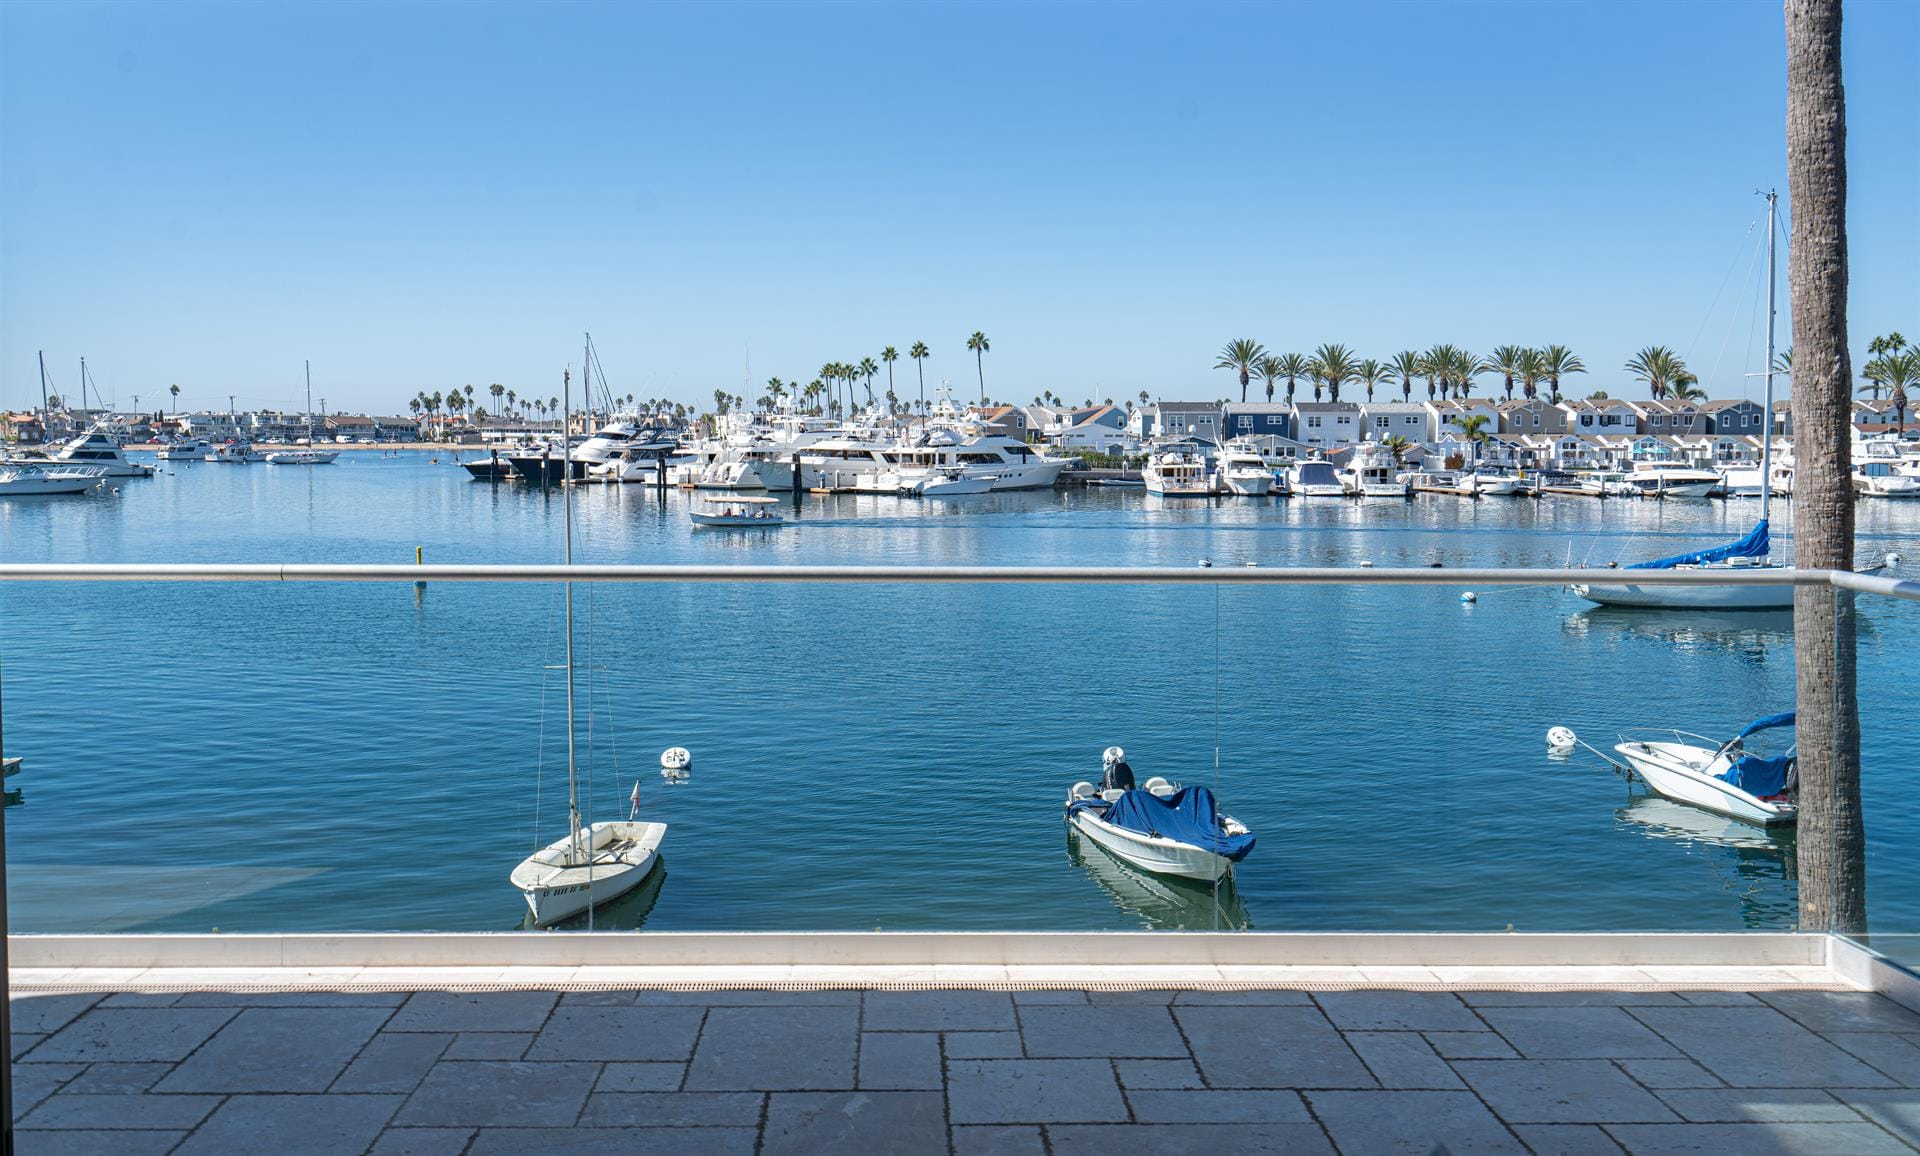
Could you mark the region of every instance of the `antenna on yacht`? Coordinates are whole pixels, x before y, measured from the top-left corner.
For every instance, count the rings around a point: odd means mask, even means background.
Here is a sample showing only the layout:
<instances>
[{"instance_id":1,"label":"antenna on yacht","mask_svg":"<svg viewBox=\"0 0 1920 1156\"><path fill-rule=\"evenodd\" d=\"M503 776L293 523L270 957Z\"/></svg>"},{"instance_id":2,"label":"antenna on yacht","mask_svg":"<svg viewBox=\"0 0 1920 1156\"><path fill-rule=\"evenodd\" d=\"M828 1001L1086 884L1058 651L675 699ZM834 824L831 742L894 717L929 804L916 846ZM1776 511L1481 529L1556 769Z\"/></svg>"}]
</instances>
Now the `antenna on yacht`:
<instances>
[{"instance_id":1,"label":"antenna on yacht","mask_svg":"<svg viewBox=\"0 0 1920 1156\"><path fill-rule=\"evenodd\" d=\"M1776 234L1777 190L1769 189L1764 194L1768 207L1767 262L1767 331L1765 351L1765 404L1763 416L1762 493L1762 522L1768 521L1772 486L1771 473L1771 447L1773 439L1773 391L1776 303L1775 241Z\"/></svg>"}]
</instances>

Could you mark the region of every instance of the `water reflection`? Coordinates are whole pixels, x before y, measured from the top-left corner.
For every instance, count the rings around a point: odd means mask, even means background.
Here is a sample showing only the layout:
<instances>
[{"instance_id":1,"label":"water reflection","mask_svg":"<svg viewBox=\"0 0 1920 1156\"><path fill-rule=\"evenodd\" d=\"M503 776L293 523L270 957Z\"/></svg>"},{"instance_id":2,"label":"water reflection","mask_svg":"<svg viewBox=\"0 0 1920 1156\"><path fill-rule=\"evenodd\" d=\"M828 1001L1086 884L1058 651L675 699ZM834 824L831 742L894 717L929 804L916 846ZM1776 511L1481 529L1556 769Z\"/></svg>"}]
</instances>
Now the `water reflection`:
<instances>
[{"instance_id":1,"label":"water reflection","mask_svg":"<svg viewBox=\"0 0 1920 1156\"><path fill-rule=\"evenodd\" d=\"M592 910L591 929L598 931L625 931L641 929L659 900L668 873L666 859L662 856L649 876L631 890L611 900L599 904ZM552 931L589 931L589 914L584 913L552 925ZM535 930L530 911L523 916L518 928L522 930Z\"/></svg>"},{"instance_id":2,"label":"water reflection","mask_svg":"<svg viewBox=\"0 0 1920 1156\"><path fill-rule=\"evenodd\" d=\"M1153 930L1242 930L1252 926L1243 902L1231 877L1222 880L1218 889L1199 881L1154 875L1132 868L1092 841L1068 829L1067 857L1103 888L1118 909L1139 918L1141 928Z\"/></svg>"},{"instance_id":3,"label":"water reflection","mask_svg":"<svg viewBox=\"0 0 1920 1156\"><path fill-rule=\"evenodd\" d=\"M1684 651L1715 651L1733 653L1749 661L1760 662L1772 655L1790 657L1794 633L1794 618L1791 610L1727 612L1654 610L1614 607L1597 607L1569 616L1563 623L1563 633L1573 637L1660 643Z\"/></svg>"},{"instance_id":4,"label":"water reflection","mask_svg":"<svg viewBox=\"0 0 1920 1156\"><path fill-rule=\"evenodd\" d=\"M1794 925L1798 910L1796 846L1792 830L1761 828L1657 796L1639 796L1615 812L1622 827L1652 839L1674 842L1716 878L1722 891L1737 899L1742 924L1750 928L1775 928Z\"/></svg>"}]
</instances>

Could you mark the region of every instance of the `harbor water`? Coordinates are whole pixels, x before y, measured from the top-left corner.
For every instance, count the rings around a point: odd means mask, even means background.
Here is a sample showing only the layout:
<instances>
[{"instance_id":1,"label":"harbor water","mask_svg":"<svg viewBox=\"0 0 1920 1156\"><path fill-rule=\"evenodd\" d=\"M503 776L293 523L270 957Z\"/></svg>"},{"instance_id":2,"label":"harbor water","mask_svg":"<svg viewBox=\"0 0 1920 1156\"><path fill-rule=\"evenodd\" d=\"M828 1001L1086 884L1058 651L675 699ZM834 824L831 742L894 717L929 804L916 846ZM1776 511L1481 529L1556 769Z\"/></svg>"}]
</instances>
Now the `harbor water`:
<instances>
[{"instance_id":1,"label":"harbor water","mask_svg":"<svg viewBox=\"0 0 1920 1156\"><path fill-rule=\"evenodd\" d=\"M1637 794L1593 755L1548 759L1542 734L1564 724L1605 750L1623 729L1664 725L1716 736L1793 703L1792 614L1644 612L1595 608L1557 588L1462 590L1462 586L576 585L581 784L592 819L623 817L637 781L643 817L668 822L662 873L595 916L596 926L680 930L838 929L1707 930L1794 926L1794 839ZM12 924L17 932L512 929L525 913L507 872L566 829L563 618L558 584L10 584L0 585L6 754L26 756L6 815ZM1730 539L1752 527L1758 501L1156 499L1137 491L1070 489L939 500L807 495L778 530L694 530L686 493L632 486L575 491L576 561L602 563L1169 566L1543 566L1637 560ZM557 562L562 529L559 491L471 482L444 454L350 452L323 468L172 463L97 497L0 501L0 558L17 562L412 562ZM1878 930L1920 931L1920 679L1920 606L1863 597L1858 645L1872 917ZM1060 800L1115 744L1139 773L1210 785L1260 839L1229 888L1143 877L1065 830ZM1920 557L1920 503L1860 505L1861 555ZM663 783L657 756L670 745L694 752L689 781ZM1775 503L1776 543L1791 552L1792 510Z\"/></svg>"}]
</instances>

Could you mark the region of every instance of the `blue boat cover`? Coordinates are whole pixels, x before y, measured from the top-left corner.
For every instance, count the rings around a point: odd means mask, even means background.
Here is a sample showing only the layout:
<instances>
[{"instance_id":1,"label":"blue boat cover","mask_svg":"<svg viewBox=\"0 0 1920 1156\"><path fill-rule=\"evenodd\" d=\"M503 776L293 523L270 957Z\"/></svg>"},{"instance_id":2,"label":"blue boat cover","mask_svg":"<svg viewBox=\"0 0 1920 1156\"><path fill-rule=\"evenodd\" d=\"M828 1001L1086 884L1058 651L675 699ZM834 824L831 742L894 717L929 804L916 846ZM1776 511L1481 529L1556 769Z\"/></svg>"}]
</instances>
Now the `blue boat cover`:
<instances>
[{"instance_id":1,"label":"blue boat cover","mask_svg":"<svg viewBox=\"0 0 1920 1156\"><path fill-rule=\"evenodd\" d=\"M1785 789L1789 765L1794 757L1790 754L1765 759L1748 753L1736 756L1728 770L1721 775L1720 779L1756 797L1763 798L1779 794Z\"/></svg>"},{"instance_id":2,"label":"blue boat cover","mask_svg":"<svg viewBox=\"0 0 1920 1156\"><path fill-rule=\"evenodd\" d=\"M1752 558L1765 557L1770 553L1769 522L1763 519L1744 537L1732 543L1718 547L1651 561L1629 564L1625 569L1667 569L1679 566L1724 561L1734 558Z\"/></svg>"},{"instance_id":3,"label":"blue boat cover","mask_svg":"<svg viewBox=\"0 0 1920 1156\"><path fill-rule=\"evenodd\" d=\"M1748 724L1737 737L1744 738L1761 731L1781 727L1791 727L1796 725L1796 711L1789 711L1763 717Z\"/></svg>"},{"instance_id":4,"label":"blue boat cover","mask_svg":"<svg viewBox=\"0 0 1920 1156\"><path fill-rule=\"evenodd\" d=\"M1221 829L1216 799L1211 790L1203 786L1188 786L1163 799L1144 789L1130 790L1107 807L1101 817L1108 824L1139 833L1168 838L1203 848L1235 862L1244 858L1255 846L1254 834L1227 835Z\"/></svg>"}]
</instances>

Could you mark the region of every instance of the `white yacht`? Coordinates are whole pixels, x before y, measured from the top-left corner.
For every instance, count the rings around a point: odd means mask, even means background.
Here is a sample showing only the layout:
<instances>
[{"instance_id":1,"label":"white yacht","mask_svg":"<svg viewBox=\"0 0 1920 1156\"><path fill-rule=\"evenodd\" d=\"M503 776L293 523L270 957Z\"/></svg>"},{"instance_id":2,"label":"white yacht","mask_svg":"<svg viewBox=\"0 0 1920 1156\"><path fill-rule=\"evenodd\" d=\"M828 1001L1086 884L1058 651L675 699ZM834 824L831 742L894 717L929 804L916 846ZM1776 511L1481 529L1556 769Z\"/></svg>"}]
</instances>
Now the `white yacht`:
<instances>
[{"instance_id":1,"label":"white yacht","mask_svg":"<svg viewBox=\"0 0 1920 1156\"><path fill-rule=\"evenodd\" d=\"M957 466L967 477L988 480L992 491L1039 489L1054 485L1067 460L1046 456L1031 445L1001 434L971 435L956 430L930 429L911 445L887 437L879 430L856 427L837 437L827 438L799 448L801 483L806 489L852 489L895 493L938 470Z\"/></svg>"},{"instance_id":2,"label":"white yacht","mask_svg":"<svg viewBox=\"0 0 1920 1156\"><path fill-rule=\"evenodd\" d=\"M566 479L585 480L593 466L605 464L622 451L630 458L653 458L674 452L679 443L663 426L643 423L638 416L616 415L583 441L569 447L545 447L539 450L510 457L509 461L515 472L530 481L553 483Z\"/></svg>"},{"instance_id":3,"label":"white yacht","mask_svg":"<svg viewBox=\"0 0 1920 1156\"><path fill-rule=\"evenodd\" d=\"M201 460L212 448L211 444L202 438L189 438L175 440L160 447L156 455L158 460Z\"/></svg>"},{"instance_id":4,"label":"white yacht","mask_svg":"<svg viewBox=\"0 0 1920 1156\"><path fill-rule=\"evenodd\" d=\"M1227 443L1215 472L1216 489L1242 496L1267 496L1272 492L1275 480L1274 470L1267 465L1261 454L1237 439Z\"/></svg>"},{"instance_id":5,"label":"white yacht","mask_svg":"<svg viewBox=\"0 0 1920 1156\"><path fill-rule=\"evenodd\" d=\"M1763 470L1757 466L1730 466L1725 473L1725 496L1729 498L1756 498L1761 496L1761 491L1766 482Z\"/></svg>"},{"instance_id":6,"label":"white yacht","mask_svg":"<svg viewBox=\"0 0 1920 1156\"><path fill-rule=\"evenodd\" d=\"M1142 469L1142 479L1147 493L1163 497L1206 497L1214 492L1213 479L1204 458L1196 446L1185 444L1163 447L1152 454Z\"/></svg>"},{"instance_id":7,"label":"white yacht","mask_svg":"<svg viewBox=\"0 0 1920 1156\"><path fill-rule=\"evenodd\" d=\"M255 449L251 442L242 440L232 440L216 446L204 458L206 462L233 464L246 464L265 460L265 455Z\"/></svg>"},{"instance_id":8,"label":"white yacht","mask_svg":"<svg viewBox=\"0 0 1920 1156\"><path fill-rule=\"evenodd\" d=\"M1487 466L1481 466L1462 474L1463 481L1470 483L1475 493L1480 496L1522 496L1530 492L1526 480L1516 473Z\"/></svg>"},{"instance_id":9,"label":"white yacht","mask_svg":"<svg viewBox=\"0 0 1920 1156\"><path fill-rule=\"evenodd\" d=\"M265 454L265 460L268 464L281 465L319 465L330 464L338 458L339 451L308 448L298 448L271 452Z\"/></svg>"},{"instance_id":10,"label":"white yacht","mask_svg":"<svg viewBox=\"0 0 1920 1156\"><path fill-rule=\"evenodd\" d=\"M105 475L96 467L25 467L18 464L0 464L0 497L27 497L83 493L103 486Z\"/></svg>"},{"instance_id":11,"label":"white yacht","mask_svg":"<svg viewBox=\"0 0 1920 1156\"><path fill-rule=\"evenodd\" d=\"M1855 462L1852 474L1853 487L1859 495L1872 497L1905 499L1920 498L1920 478L1900 473L1898 464L1880 460Z\"/></svg>"},{"instance_id":12,"label":"white yacht","mask_svg":"<svg viewBox=\"0 0 1920 1156\"><path fill-rule=\"evenodd\" d=\"M1344 497L1347 491L1341 479L1330 462L1318 459L1295 461L1289 468L1287 477L1289 494L1296 497Z\"/></svg>"},{"instance_id":13,"label":"white yacht","mask_svg":"<svg viewBox=\"0 0 1920 1156\"><path fill-rule=\"evenodd\" d=\"M1583 493L1601 498L1632 497L1641 496L1642 490L1630 482L1625 474L1616 472L1597 472L1585 475L1580 482L1580 488Z\"/></svg>"},{"instance_id":14,"label":"white yacht","mask_svg":"<svg viewBox=\"0 0 1920 1156\"><path fill-rule=\"evenodd\" d=\"M1406 498L1410 492L1408 484L1399 477L1400 471L1389 449L1374 443L1362 443L1352 451L1347 466L1337 472L1347 496L1367 497Z\"/></svg>"},{"instance_id":15,"label":"white yacht","mask_svg":"<svg viewBox=\"0 0 1920 1156\"><path fill-rule=\"evenodd\" d=\"M1469 478L1456 471L1446 470L1415 470L1399 473L1398 479L1407 484L1412 493L1430 493L1472 497L1477 496L1477 490Z\"/></svg>"},{"instance_id":16,"label":"white yacht","mask_svg":"<svg viewBox=\"0 0 1920 1156\"><path fill-rule=\"evenodd\" d=\"M1626 480L1645 496L1681 498L1706 498L1723 485L1723 476L1716 472L1695 467L1679 461L1663 460L1643 460L1635 462Z\"/></svg>"},{"instance_id":17,"label":"white yacht","mask_svg":"<svg viewBox=\"0 0 1920 1156\"><path fill-rule=\"evenodd\" d=\"M73 466L99 469L103 477L152 477L157 467L129 460L119 444L103 427L96 425L68 441L52 448L22 455L8 463L17 466Z\"/></svg>"}]
</instances>

